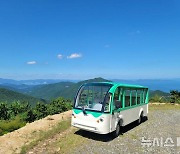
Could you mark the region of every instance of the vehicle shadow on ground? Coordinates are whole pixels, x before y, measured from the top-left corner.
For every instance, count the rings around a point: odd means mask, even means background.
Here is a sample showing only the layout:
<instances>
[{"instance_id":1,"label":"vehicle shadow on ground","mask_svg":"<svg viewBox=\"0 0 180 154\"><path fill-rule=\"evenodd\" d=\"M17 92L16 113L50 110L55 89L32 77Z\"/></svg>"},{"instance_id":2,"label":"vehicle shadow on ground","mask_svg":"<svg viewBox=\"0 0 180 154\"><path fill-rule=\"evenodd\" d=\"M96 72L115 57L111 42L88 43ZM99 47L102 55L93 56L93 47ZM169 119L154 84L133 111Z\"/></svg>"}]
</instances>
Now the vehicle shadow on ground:
<instances>
[{"instance_id":1,"label":"vehicle shadow on ground","mask_svg":"<svg viewBox=\"0 0 180 154\"><path fill-rule=\"evenodd\" d=\"M112 140L116 138L114 137L113 137L112 133L107 134L103 135L105 134L98 134L91 132L90 132L83 130L79 130L74 133L77 135L79 135L84 137L90 139L98 141L107 142L112 141ZM121 128L121 131L120 136L126 133L132 129L140 125L137 124L137 121L134 122L125 126ZM142 123L146 121L148 119L145 119Z\"/></svg>"}]
</instances>

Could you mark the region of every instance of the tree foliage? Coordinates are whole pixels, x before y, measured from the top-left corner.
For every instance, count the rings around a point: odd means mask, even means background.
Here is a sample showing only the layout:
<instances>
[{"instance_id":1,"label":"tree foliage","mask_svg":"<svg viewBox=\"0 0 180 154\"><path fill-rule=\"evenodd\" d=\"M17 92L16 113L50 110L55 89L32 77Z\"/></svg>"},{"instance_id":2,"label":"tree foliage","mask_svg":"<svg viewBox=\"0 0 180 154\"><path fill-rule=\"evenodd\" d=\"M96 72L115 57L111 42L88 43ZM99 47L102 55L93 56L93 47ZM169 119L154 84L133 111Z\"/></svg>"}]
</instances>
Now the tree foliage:
<instances>
[{"instance_id":1,"label":"tree foliage","mask_svg":"<svg viewBox=\"0 0 180 154\"><path fill-rule=\"evenodd\" d=\"M155 96L154 94L154 96L150 98L150 102L155 102L164 103L169 101L169 99L167 97L158 95L157 93Z\"/></svg>"},{"instance_id":2,"label":"tree foliage","mask_svg":"<svg viewBox=\"0 0 180 154\"><path fill-rule=\"evenodd\" d=\"M0 105L0 135L19 128L23 126L24 126L24 124L28 122L32 122L39 119L46 117L47 115L51 115L60 113L71 109L72 108L72 104L70 100L69 100L61 97L51 101L49 104L45 104L41 102L37 102L35 106L33 107L27 102L25 102L15 101L10 104L6 102L1 102Z\"/></svg>"},{"instance_id":3,"label":"tree foliage","mask_svg":"<svg viewBox=\"0 0 180 154\"><path fill-rule=\"evenodd\" d=\"M170 91L171 97L171 103L180 103L180 92L177 90L172 90Z\"/></svg>"},{"instance_id":4,"label":"tree foliage","mask_svg":"<svg viewBox=\"0 0 180 154\"><path fill-rule=\"evenodd\" d=\"M0 120L5 120L9 119L9 113L8 115L9 109L9 108L7 104L8 103L0 103Z\"/></svg>"}]
</instances>

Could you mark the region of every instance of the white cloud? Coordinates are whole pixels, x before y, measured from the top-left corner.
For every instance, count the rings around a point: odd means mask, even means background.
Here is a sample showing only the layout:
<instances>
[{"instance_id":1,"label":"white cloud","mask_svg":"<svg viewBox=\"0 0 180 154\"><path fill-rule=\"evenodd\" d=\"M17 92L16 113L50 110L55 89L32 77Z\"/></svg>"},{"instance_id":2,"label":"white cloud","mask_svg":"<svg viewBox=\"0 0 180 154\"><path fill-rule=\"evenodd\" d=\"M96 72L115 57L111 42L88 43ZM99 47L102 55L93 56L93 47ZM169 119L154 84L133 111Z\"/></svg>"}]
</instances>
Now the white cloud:
<instances>
[{"instance_id":1,"label":"white cloud","mask_svg":"<svg viewBox=\"0 0 180 154\"><path fill-rule=\"evenodd\" d=\"M63 55L62 54L58 54L57 57L58 59L62 59L63 57Z\"/></svg>"},{"instance_id":2,"label":"white cloud","mask_svg":"<svg viewBox=\"0 0 180 154\"><path fill-rule=\"evenodd\" d=\"M69 59L79 58L83 56L82 55L77 53L74 53L69 56L66 57Z\"/></svg>"},{"instance_id":3,"label":"white cloud","mask_svg":"<svg viewBox=\"0 0 180 154\"><path fill-rule=\"evenodd\" d=\"M30 61L26 63L29 65L33 65L38 63L35 61Z\"/></svg>"}]
</instances>

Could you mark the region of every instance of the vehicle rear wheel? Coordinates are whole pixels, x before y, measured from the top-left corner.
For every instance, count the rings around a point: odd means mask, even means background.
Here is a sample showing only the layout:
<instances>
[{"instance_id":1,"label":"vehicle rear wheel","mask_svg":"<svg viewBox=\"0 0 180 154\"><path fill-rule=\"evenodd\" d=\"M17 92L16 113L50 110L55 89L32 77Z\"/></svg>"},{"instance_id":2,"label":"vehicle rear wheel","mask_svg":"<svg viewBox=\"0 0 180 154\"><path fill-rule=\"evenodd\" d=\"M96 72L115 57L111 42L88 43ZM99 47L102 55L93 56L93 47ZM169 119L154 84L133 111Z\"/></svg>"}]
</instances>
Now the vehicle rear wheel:
<instances>
[{"instance_id":1,"label":"vehicle rear wheel","mask_svg":"<svg viewBox=\"0 0 180 154\"><path fill-rule=\"evenodd\" d=\"M120 124L118 123L116 127L116 129L113 133L113 135L114 137L118 137L120 133Z\"/></svg>"},{"instance_id":2,"label":"vehicle rear wheel","mask_svg":"<svg viewBox=\"0 0 180 154\"><path fill-rule=\"evenodd\" d=\"M145 121L148 120L148 116L146 116L144 117Z\"/></svg>"},{"instance_id":3,"label":"vehicle rear wheel","mask_svg":"<svg viewBox=\"0 0 180 154\"><path fill-rule=\"evenodd\" d=\"M138 125L142 122L143 118L143 114L142 112L138 120L137 121Z\"/></svg>"}]
</instances>

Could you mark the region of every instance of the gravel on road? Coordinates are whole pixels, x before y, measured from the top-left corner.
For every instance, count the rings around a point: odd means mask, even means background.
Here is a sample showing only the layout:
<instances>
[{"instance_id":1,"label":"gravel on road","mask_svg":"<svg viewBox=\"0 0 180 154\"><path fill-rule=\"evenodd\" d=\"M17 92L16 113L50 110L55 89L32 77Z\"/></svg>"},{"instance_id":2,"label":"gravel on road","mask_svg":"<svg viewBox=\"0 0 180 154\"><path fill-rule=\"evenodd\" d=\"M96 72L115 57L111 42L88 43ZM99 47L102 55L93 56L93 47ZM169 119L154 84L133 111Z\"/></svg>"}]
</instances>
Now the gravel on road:
<instances>
[{"instance_id":1,"label":"gravel on road","mask_svg":"<svg viewBox=\"0 0 180 154\"><path fill-rule=\"evenodd\" d=\"M111 134L107 135L100 135L93 133L80 130L76 131L75 134L87 138L88 142L77 147L73 151L73 153L78 154L82 154L87 153L91 154L98 153L96 154L102 153L106 154L111 153L109 154L138 153L143 153L168 154L172 153L173 154L180 153L180 146L177 146L177 137L180 137L180 110L169 110L152 110L149 112L148 119L139 125L137 126L135 122L129 125L128 125L121 129L122 133L119 137L115 138L111 138Z\"/></svg>"}]
</instances>

